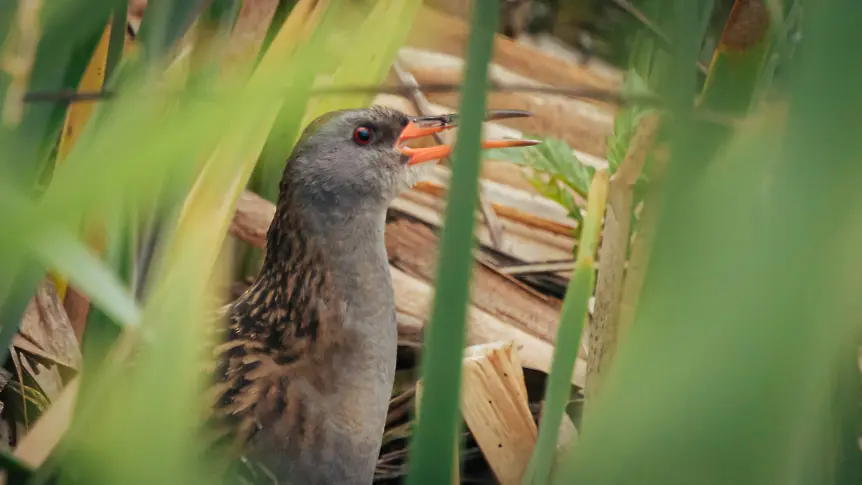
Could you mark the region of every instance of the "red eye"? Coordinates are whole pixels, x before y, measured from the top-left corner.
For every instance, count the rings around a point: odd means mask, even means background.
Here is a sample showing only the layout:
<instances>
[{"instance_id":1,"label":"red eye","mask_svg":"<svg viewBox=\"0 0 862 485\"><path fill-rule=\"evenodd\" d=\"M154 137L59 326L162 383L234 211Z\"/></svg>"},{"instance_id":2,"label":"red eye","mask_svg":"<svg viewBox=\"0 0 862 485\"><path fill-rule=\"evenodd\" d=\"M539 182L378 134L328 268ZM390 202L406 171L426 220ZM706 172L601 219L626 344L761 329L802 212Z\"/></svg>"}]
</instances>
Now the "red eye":
<instances>
[{"instance_id":1,"label":"red eye","mask_svg":"<svg viewBox=\"0 0 862 485\"><path fill-rule=\"evenodd\" d=\"M356 128L353 134L353 141L359 145L368 145L373 139L373 134L372 130L364 126Z\"/></svg>"}]
</instances>

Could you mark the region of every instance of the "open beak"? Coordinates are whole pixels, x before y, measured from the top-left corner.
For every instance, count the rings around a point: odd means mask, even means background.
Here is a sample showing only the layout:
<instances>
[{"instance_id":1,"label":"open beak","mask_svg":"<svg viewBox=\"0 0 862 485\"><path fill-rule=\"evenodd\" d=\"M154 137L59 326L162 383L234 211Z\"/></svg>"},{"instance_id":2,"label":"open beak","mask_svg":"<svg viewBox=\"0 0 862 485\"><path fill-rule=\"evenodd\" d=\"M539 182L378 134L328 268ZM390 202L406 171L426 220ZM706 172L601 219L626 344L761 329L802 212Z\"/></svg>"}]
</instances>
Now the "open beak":
<instances>
[{"instance_id":1,"label":"open beak","mask_svg":"<svg viewBox=\"0 0 862 485\"><path fill-rule=\"evenodd\" d=\"M458 115L454 114L447 115L419 117L411 117L409 122L402 132L396 144L402 154L409 157L407 165L414 165L425 162L444 158L450 155L452 151L452 145L438 145L422 148L411 148L402 145L410 140L440 133L453 128L457 126ZM482 143L482 149L535 146L541 142L534 140L487 140ZM493 110L488 112L485 121L530 116L529 112L517 110Z\"/></svg>"}]
</instances>

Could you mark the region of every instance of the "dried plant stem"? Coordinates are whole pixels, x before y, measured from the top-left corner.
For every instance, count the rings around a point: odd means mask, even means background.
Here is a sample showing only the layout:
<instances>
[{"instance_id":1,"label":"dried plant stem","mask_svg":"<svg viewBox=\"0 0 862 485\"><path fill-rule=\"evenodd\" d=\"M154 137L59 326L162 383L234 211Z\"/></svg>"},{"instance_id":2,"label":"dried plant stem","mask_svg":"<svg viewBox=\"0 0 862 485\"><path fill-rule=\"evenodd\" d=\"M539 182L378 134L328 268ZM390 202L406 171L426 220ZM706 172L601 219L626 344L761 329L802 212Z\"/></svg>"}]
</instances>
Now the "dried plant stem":
<instances>
[{"instance_id":1,"label":"dried plant stem","mask_svg":"<svg viewBox=\"0 0 862 485\"><path fill-rule=\"evenodd\" d=\"M518 485L526 469L537 438L537 429L528 405L527 394L519 355L513 342L497 342L467 348L463 366L463 376L461 405L463 417L496 477L501 485Z\"/></svg>"},{"instance_id":2,"label":"dried plant stem","mask_svg":"<svg viewBox=\"0 0 862 485\"><path fill-rule=\"evenodd\" d=\"M618 327L625 274L625 267L631 224L631 218L634 186L643 169L648 152L653 142L658 125L658 115L652 114L641 119L624 160L610 181L604 230L599 255L601 263L597 278L595 312L590 323L586 395L588 399L596 393L600 386L602 374L608 367L613 357L618 337Z\"/></svg>"}]
</instances>

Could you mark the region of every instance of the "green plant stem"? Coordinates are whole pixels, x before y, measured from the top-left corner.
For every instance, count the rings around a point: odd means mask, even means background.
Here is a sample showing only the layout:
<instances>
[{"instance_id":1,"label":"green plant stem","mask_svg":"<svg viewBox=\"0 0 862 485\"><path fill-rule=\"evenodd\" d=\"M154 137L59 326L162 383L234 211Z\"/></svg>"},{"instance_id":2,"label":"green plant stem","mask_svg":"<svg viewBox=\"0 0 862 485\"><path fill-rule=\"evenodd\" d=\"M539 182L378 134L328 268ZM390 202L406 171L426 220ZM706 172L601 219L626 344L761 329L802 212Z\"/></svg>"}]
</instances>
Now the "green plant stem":
<instances>
[{"instance_id":1,"label":"green plant stem","mask_svg":"<svg viewBox=\"0 0 862 485\"><path fill-rule=\"evenodd\" d=\"M550 482L561 421L571 394L571 380L580 345L580 340L585 320L588 314L588 304L595 282L595 268L594 261L598 236L606 206L609 178L607 171L603 170L595 173L589 191L587 212L578 251L574 274L568 286L561 313L561 322L558 330L554 356L546 386L545 399L542 411L537 442L522 481L523 485L543 485Z\"/></svg>"},{"instance_id":2,"label":"green plant stem","mask_svg":"<svg viewBox=\"0 0 862 485\"><path fill-rule=\"evenodd\" d=\"M430 326L427 330L422 366L423 393L421 402L422 416L415 433L410 452L410 471L407 481L408 485L450 483L453 475L453 462L458 424L462 358L465 341L465 320L472 266L472 247L474 243L474 217L479 192L478 183L480 169L481 129L486 103L484 90L499 13L499 0L478 0L475 4L468 45L465 81L460 109L462 118L459 137L455 147L452 179L441 238L440 264L437 271L437 289Z\"/></svg>"}]
</instances>

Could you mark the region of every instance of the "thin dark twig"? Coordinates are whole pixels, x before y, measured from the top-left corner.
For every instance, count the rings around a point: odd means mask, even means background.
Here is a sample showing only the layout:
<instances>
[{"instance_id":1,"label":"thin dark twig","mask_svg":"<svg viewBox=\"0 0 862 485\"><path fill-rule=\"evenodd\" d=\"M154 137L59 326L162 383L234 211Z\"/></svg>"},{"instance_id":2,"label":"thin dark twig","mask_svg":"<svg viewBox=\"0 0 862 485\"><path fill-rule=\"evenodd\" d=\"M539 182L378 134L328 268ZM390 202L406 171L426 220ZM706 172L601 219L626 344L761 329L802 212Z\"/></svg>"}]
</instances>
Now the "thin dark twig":
<instances>
[{"instance_id":1,"label":"thin dark twig","mask_svg":"<svg viewBox=\"0 0 862 485\"><path fill-rule=\"evenodd\" d=\"M656 96L636 95L625 95L617 91L587 87L573 88L562 88L524 84L499 85L491 83L487 88L488 92L503 93L524 93L547 94L618 104L643 104L660 106L664 104ZM121 94L111 90L91 91L58 90L60 91L30 91L24 95L24 102L80 102L113 99ZM315 88L310 93L315 96L341 94L372 94L381 93L408 96L415 88L408 86L390 86L360 85L352 86ZM420 85L421 91L427 93L445 93L460 92L461 85L452 83L438 83L432 84ZM207 93L195 92L195 96L229 97L234 94L226 92L211 92ZM282 89L277 92L271 92L272 97L284 96L290 90ZM136 95L142 95L148 92L144 91ZM176 90L175 94L185 93ZM162 94L164 90L156 92ZM156 94L153 90L150 94Z\"/></svg>"},{"instance_id":2,"label":"thin dark twig","mask_svg":"<svg viewBox=\"0 0 862 485\"><path fill-rule=\"evenodd\" d=\"M527 93L556 95L570 98L597 101L622 106L636 105L661 109L669 109L668 104L658 96L646 94L626 94L616 91L588 87L570 88L561 88L520 84L500 85L490 84L486 89L492 93ZM30 91L24 97L24 102L65 102L69 103L91 101L109 100L126 94L108 90L76 92L71 90L59 91ZM383 86L365 85L361 86L327 87L313 89L310 94L317 96L344 94L372 94L381 93L399 95L408 97L414 88L407 86ZM147 95L190 95L196 98L210 98L215 101L236 95L228 92L217 92L159 91L142 91L132 95L148 101ZM697 108L694 115L697 119L730 126L745 118ZM444 93L459 92L461 84L435 84L421 85L420 89L426 93ZM289 90L282 89L269 94L274 98L285 95Z\"/></svg>"}]
</instances>

